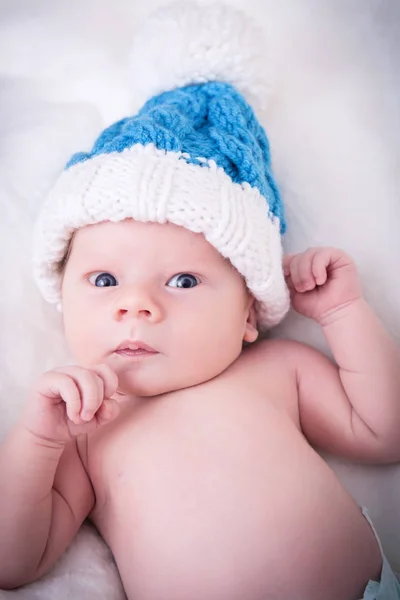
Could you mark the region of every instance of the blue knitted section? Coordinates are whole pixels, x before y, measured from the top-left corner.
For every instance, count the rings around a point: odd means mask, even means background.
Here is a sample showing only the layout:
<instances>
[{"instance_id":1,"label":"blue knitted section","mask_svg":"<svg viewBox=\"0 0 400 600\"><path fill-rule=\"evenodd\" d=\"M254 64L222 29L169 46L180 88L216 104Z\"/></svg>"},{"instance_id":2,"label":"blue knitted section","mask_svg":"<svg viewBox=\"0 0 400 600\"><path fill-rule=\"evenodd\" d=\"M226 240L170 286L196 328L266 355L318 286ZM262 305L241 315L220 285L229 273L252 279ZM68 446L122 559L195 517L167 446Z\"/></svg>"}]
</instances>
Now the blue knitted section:
<instances>
[{"instance_id":1,"label":"blue knitted section","mask_svg":"<svg viewBox=\"0 0 400 600\"><path fill-rule=\"evenodd\" d=\"M250 186L258 188L260 192L268 201L272 214L280 218L281 234L286 228L281 198L272 174L269 144L265 131L257 120L252 109L241 94L232 85L222 82L209 82L178 88L153 97L146 103L137 115L125 118L105 129L98 138L90 152L81 152L73 155L66 167L88 160L97 155L105 153L120 152L138 143L144 145L152 143L160 150L189 153L190 157L181 159L207 168L207 163L201 163L198 158L212 159L229 175L233 182L240 183L247 182Z\"/></svg>"}]
</instances>

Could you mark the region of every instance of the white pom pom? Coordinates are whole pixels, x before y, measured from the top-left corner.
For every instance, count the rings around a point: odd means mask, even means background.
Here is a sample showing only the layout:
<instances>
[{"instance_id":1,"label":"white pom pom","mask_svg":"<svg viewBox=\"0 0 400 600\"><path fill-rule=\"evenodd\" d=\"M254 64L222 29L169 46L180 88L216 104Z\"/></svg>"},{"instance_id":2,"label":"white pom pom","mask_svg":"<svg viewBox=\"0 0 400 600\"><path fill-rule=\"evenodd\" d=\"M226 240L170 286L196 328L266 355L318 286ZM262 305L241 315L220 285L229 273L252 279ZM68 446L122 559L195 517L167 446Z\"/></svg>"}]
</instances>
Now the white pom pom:
<instances>
[{"instance_id":1,"label":"white pom pom","mask_svg":"<svg viewBox=\"0 0 400 600\"><path fill-rule=\"evenodd\" d=\"M263 109L268 96L269 84L266 66L268 62L265 49L264 35L251 18L239 11L223 4L202 5L186 0L176 2L161 8L149 16L141 26L133 41L130 63L138 107L149 98L164 91L194 83L217 80L231 83L241 92L255 109Z\"/></svg>"}]
</instances>

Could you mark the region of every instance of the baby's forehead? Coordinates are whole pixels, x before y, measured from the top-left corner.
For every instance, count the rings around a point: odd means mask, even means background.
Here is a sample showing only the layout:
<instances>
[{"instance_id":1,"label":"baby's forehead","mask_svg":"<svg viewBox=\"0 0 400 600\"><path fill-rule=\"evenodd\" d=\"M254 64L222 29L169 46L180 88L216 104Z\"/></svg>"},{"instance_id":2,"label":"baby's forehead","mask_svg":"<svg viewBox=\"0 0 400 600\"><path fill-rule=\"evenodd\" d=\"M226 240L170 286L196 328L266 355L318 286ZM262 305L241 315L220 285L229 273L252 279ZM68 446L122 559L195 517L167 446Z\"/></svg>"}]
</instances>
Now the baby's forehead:
<instances>
[{"instance_id":1,"label":"baby's forehead","mask_svg":"<svg viewBox=\"0 0 400 600\"><path fill-rule=\"evenodd\" d=\"M74 233L72 243L73 252L86 255L105 255L110 256L114 254L118 256L131 255L137 256L154 255L160 259L166 256L180 258L191 257L209 261L226 261L205 238L203 234L194 232L181 226L168 222L162 224L158 223L134 221L130 219L117 222L107 221L81 228Z\"/></svg>"}]
</instances>

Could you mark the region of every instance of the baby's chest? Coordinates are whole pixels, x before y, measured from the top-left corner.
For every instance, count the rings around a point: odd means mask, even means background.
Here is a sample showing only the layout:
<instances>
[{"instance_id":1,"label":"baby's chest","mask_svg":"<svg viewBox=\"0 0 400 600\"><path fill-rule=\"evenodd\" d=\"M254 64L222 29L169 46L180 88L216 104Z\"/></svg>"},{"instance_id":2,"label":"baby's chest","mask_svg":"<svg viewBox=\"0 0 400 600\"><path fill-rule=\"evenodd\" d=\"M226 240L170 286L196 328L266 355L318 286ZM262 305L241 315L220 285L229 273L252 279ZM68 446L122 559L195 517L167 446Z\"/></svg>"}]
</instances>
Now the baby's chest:
<instances>
[{"instance_id":1,"label":"baby's chest","mask_svg":"<svg viewBox=\"0 0 400 600\"><path fill-rule=\"evenodd\" d=\"M251 391L250 385L246 396L238 389L230 394L186 394L179 394L160 402L149 401L137 410L126 410L117 421L93 436L88 445L89 471L96 494L96 506L91 517L113 552L126 587L132 590L132 597L140 597L142 587L152 583L155 576L166 598L176 597L175 588L181 589L183 579L192 588L199 572L231 573L263 586L263 597L273 597L277 589L289 585L285 597L295 597L304 573L320 572L332 561L339 575L348 563L350 555L358 555L364 543L365 520L327 466L307 443L296 424L276 402ZM298 566L298 579L291 584L286 573L286 562ZM315 583L314 579L302 583L305 590L303 597L311 598L309 590ZM347 548L348 552L341 565L331 559ZM224 584L236 587L236 578L224 576ZM354 518L359 519L360 532L354 533ZM179 569L185 564L185 574ZM202 597L213 597L208 592Z\"/></svg>"},{"instance_id":2,"label":"baby's chest","mask_svg":"<svg viewBox=\"0 0 400 600\"><path fill-rule=\"evenodd\" d=\"M301 456L310 452L297 427L284 411L280 410L266 398L247 390L246 397L241 394L194 397L190 394L182 394L159 402L151 400L137 410L126 410L120 419L97 434L89 442L89 472L96 494L98 512L109 506L121 511L125 505L140 511L145 498L146 510L159 510L158 503L179 505L203 503L203 507L209 505L215 506L227 497L241 497L247 494L266 494L271 481L284 477L297 478Z\"/></svg>"}]
</instances>

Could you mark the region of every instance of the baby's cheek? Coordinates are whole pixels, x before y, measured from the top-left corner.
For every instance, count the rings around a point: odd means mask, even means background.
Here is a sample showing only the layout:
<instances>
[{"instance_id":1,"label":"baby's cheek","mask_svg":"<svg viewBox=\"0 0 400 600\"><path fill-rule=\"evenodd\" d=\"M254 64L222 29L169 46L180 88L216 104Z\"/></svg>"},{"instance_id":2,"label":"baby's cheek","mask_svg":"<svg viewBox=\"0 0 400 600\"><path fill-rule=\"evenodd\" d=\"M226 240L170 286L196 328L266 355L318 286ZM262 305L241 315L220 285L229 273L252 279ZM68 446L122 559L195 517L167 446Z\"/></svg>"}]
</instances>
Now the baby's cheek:
<instances>
[{"instance_id":1,"label":"baby's cheek","mask_svg":"<svg viewBox=\"0 0 400 600\"><path fill-rule=\"evenodd\" d=\"M234 339L227 339L226 336L217 338L211 334L202 344L194 347L191 352L188 348L183 358L185 359L187 371L192 373L198 381L196 383L208 380L217 376L227 369L238 357L242 350L242 344L240 336Z\"/></svg>"},{"instance_id":2,"label":"baby's cheek","mask_svg":"<svg viewBox=\"0 0 400 600\"><path fill-rule=\"evenodd\" d=\"M78 364L85 367L88 367L99 362L96 358L99 352L99 342L96 336L94 338L90 327L88 327L88 322L83 320L79 315L74 319L66 319L64 323L64 330L67 343L70 350Z\"/></svg>"}]
</instances>

